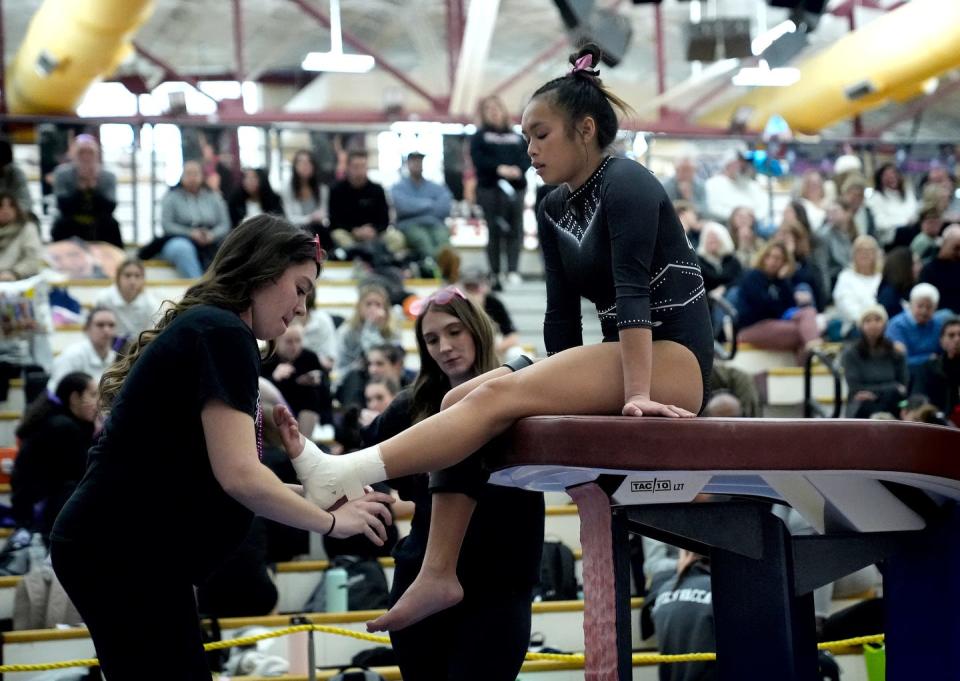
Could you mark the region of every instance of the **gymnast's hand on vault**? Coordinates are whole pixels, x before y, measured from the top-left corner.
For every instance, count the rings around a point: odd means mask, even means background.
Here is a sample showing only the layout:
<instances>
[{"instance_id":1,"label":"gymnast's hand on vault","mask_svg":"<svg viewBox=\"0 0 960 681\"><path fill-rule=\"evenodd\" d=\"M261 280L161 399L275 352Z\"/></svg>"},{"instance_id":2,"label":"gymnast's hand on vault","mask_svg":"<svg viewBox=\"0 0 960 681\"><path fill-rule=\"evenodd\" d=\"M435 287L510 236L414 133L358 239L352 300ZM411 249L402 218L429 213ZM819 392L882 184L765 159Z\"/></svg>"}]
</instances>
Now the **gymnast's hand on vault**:
<instances>
[{"instance_id":1,"label":"gymnast's hand on vault","mask_svg":"<svg viewBox=\"0 0 960 681\"><path fill-rule=\"evenodd\" d=\"M673 405L663 404L642 396L633 396L626 401L622 411L623 416L661 416L675 418L687 418L694 417L695 414L680 407Z\"/></svg>"},{"instance_id":2,"label":"gymnast's hand on vault","mask_svg":"<svg viewBox=\"0 0 960 681\"><path fill-rule=\"evenodd\" d=\"M279 404L274 408L273 417L279 431L281 440L285 450L291 458L299 455L303 449L304 445L304 440L299 430L297 420L285 405Z\"/></svg>"}]
</instances>

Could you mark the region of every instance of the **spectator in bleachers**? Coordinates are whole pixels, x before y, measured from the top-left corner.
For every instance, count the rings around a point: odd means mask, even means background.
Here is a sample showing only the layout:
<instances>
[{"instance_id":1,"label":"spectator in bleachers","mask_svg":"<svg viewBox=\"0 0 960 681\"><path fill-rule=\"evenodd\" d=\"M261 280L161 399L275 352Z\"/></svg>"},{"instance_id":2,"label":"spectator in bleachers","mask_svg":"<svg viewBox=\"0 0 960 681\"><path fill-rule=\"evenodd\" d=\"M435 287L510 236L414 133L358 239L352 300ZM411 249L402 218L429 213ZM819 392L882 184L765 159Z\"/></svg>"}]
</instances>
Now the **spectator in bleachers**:
<instances>
[{"instance_id":1,"label":"spectator in bleachers","mask_svg":"<svg viewBox=\"0 0 960 681\"><path fill-rule=\"evenodd\" d=\"M846 407L846 416L856 418L868 418L874 413L880 411L893 412L901 400L906 396L909 376L905 355L885 336L887 316L883 307L877 304L866 307L861 311L858 323L860 338L847 345L842 354L841 361L848 390L848 399Z\"/></svg>"},{"instance_id":2,"label":"spectator in bleachers","mask_svg":"<svg viewBox=\"0 0 960 681\"><path fill-rule=\"evenodd\" d=\"M833 298L837 311L837 319L843 324L839 334L845 338L860 321L865 310L877 305L877 294L882 275L882 253L876 240L872 236L862 235L853 240L853 254L851 266L841 271L833 291Z\"/></svg>"},{"instance_id":3,"label":"spectator in bleachers","mask_svg":"<svg viewBox=\"0 0 960 681\"><path fill-rule=\"evenodd\" d=\"M950 198L943 186L937 183L930 183L925 185L922 191L918 209L912 222L896 229L893 240L886 248L891 249L901 246L910 246L914 240L922 231L921 227L924 216L932 217L941 216L941 226L944 224L942 220Z\"/></svg>"},{"instance_id":4,"label":"spectator in bleachers","mask_svg":"<svg viewBox=\"0 0 960 681\"><path fill-rule=\"evenodd\" d=\"M762 249L756 259L754 268L747 272L741 280L737 306L741 328L739 335L740 340L765 349L796 351L799 361L806 349L819 344L820 333L818 327L812 293L807 287L792 288L790 281L795 263L781 242L771 242Z\"/></svg>"},{"instance_id":5,"label":"spectator in bleachers","mask_svg":"<svg viewBox=\"0 0 960 681\"><path fill-rule=\"evenodd\" d=\"M397 227L403 235L415 261L433 264L439 251L450 243L450 230L446 223L446 218L450 215L452 195L446 185L430 181L423 177L423 154L419 152L411 152L406 159L407 174L391 190L394 208L396 212Z\"/></svg>"},{"instance_id":6,"label":"spectator in bleachers","mask_svg":"<svg viewBox=\"0 0 960 681\"><path fill-rule=\"evenodd\" d=\"M306 149L300 149L293 155L290 184L283 189L281 197L287 219L292 223L320 237L322 247L329 252L333 250L334 244L330 235L330 224L327 208L329 197L329 188L321 182L316 162L312 153Z\"/></svg>"},{"instance_id":7,"label":"spectator in bleachers","mask_svg":"<svg viewBox=\"0 0 960 681\"><path fill-rule=\"evenodd\" d=\"M853 217L854 212L850 204L842 200L831 204L828 208L826 220L818 236L816 258L823 268L825 280L829 286L828 290L832 291L840 272L851 264L852 260L853 241L859 236Z\"/></svg>"},{"instance_id":8,"label":"spectator in bleachers","mask_svg":"<svg viewBox=\"0 0 960 681\"><path fill-rule=\"evenodd\" d=\"M796 199L805 209L811 231L816 233L826 218L826 207L827 203L823 178L819 171L812 169L805 171L800 180L800 188Z\"/></svg>"},{"instance_id":9,"label":"spectator in bleachers","mask_svg":"<svg viewBox=\"0 0 960 681\"><path fill-rule=\"evenodd\" d=\"M751 267L756 255L764 247L764 241L758 236L756 218L753 210L746 206L737 206L730 214L726 222L735 246L735 255L745 269Z\"/></svg>"},{"instance_id":10,"label":"spectator in bleachers","mask_svg":"<svg viewBox=\"0 0 960 681\"><path fill-rule=\"evenodd\" d=\"M332 422L332 407L328 374L324 371L316 354L303 346L303 327L295 322L290 324L277 340L274 353L262 361L261 376L268 379L278 388L298 423L301 432L310 437L323 416L325 422Z\"/></svg>"},{"instance_id":11,"label":"spectator in bleachers","mask_svg":"<svg viewBox=\"0 0 960 681\"><path fill-rule=\"evenodd\" d=\"M117 324L116 335L129 341L135 340L141 332L153 327L159 310L159 301L145 286L145 268L143 262L136 258L127 258L118 266L114 285L97 296L95 303L97 306L112 310L116 317Z\"/></svg>"},{"instance_id":12,"label":"spectator in bleachers","mask_svg":"<svg viewBox=\"0 0 960 681\"><path fill-rule=\"evenodd\" d=\"M884 306L890 319L907 309L910 291L917 281L917 276L920 265L919 259L914 257L910 249L904 246L898 246L885 255L881 281L877 295L878 303Z\"/></svg>"},{"instance_id":13,"label":"spectator in bleachers","mask_svg":"<svg viewBox=\"0 0 960 681\"><path fill-rule=\"evenodd\" d=\"M71 161L57 167L53 174L53 189L57 200L58 216L54 222L51 231L52 241L58 241L74 237L89 241L104 241L123 249L119 224L112 214L117 206L116 190L117 182L115 175L101 166L100 147L96 139L86 133L76 136L70 153Z\"/></svg>"},{"instance_id":14,"label":"spectator in bleachers","mask_svg":"<svg viewBox=\"0 0 960 681\"><path fill-rule=\"evenodd\" d=\"M940 294L936 287L928 283L918 283L911 290L909 298L909 308L891 319L886 330L886 335L907 357L907 362L912 371L940 353L939 336L945 317L950 316L949 310L944 314L936 313L940 300Z\"/></svg>"},{"instance_id":15,"label":"spectator in bleachers","mask_svg":"<svg viewBox=\"0 0 960 681\"><path fill-rule=\"evenodd\" d=\"M368 380L364 389L365 407L360 411L359 422L360 426L367 427L382 413L387 409L400 390L400 383L393 378L386 376L373 376Z\"/></svg>"},{"instance_id":16,"label":"spectator in bleachers","mask_svg":"<svg viewBox=\"0 0 960 681\"><path fill-rule=\"evenodd\" d=\"M725 363L715 361L711 373L710 382L711 390L725 391L736 397L742 411L742 416L752 418L762 416L759 397L753 377L744 371Z\"/></svg>"},{"instance_id":17,"label":"spectator in bleachers","mask_svg":"<svg viewBox=\"0 0 960 681\"><path fill-rule=\"evenodd\" d=\"M234 189L228 201L229 217L234 227L245 219L262 214L267 214L284 217L284 209L282 201L272 187L266 170L261 168L247 168L243 171L240 184Z\"/></svg>"},{"instance_id":18,"label":"spectator in bleachers","mask_svg":"<svg viewBox=\"0 0 960 681\"><path fill-rule=\"evenodd\" d=\"M20 207L14 195L4 190L0 190L0 281L12 281L26 278L37 274L44 266L42 245L37 225L30 220Z\"/></svg>"},{"instance_id":19,"label":"spectator in bleachers","mask_svg":"<svg viewBox=\"0 0 960 681\"><path fill-rule=\"evenodd\" d=\"M386 257L390 250L385 240L389 224L389 211L383 186L369 180L367 151L353 150L348 153L345 178L331 188L329 207L332 239L337 246L357 254L363 253L374 259Z\"/></svg>"},{"instance_id":20,"label":"spectator in bleachers","mask_svg":"<svg viewBox=\"0 0 960 681\"><path fill-rule=\"evenodd\" d=\"M940 334L941 353L938 357L927 360L915 373L913 392L925 395L950 419L957 425L960 406L960 317L951 317L944 321Z\"/></svg>"},{"instance_id":21,"label":"spectator in bleachers","mask_svg":"<svg viewBox=\"0 0 960 681\"><path fill-rule=\"evenodd\" d=\"M936 257L926 264L921 271L919 277L920 281L929 283L936 287L941 295L941 301L940 308L948 310L955 314L960 314L960 225L954 224L946 228L942 234L940 247Z\"/></svg>"},{"instance_id":22,"label":"spectator in bleachers","mask_svg":"<svg viewBox=\"0 0 960 681\"><path fill-rule=\"evenodd\" d=\"M685 152L675 163L674 168L675 172L673 176L663 181L663 187L671 201L675 202L683 200L690 203L698 214L707 215L708 209L705 183L697 175L697 164L696 159L690 152Z\"/></svg>"},{"instance_id":23,"label":"spectator in bleachers","mask_svg":"<svg viewBox=\"0 0 960 681\"><path fill-rule=\"evenodd\" d=\"M443 522L442 517L432 518L431 491L468 492L478 503L467 530L456 570L465 594L461 602L390 635L404 679L515 679L529 644L533 587L539 579L544 517L543 495L485 483L475 473L481 459L473 457L435 476L413 475L390 482L403 499L416 502L410 533L393 551L396 565L390 603L395 604L417 576L426 551L432 520ZM453 295L442 304L435 298L417 318L416 331L421 369L412 389L402 391L369 430L367 445L379 443L440 410L442 398L451 389L499 365L493 349L493 330L482 310L466 299ZM495 654L475 656L478 646ZM462 481L476 482L463 490Z\"/></svg>"},{"instance_id":24,"label":"spectator in bleachers","mask_svg":"<svg viewBox=\"0 0 960 681\"><path fill-rule=\"evenodd\" d=\"M826 287L827 282L824 273L817 260L813 247L812 235L802 225L799 221L784 220L774 235L774 239L782 242L796 262L796 268L790 282L795 287L801 284L805 284L810 287L814 297L814 302L818 311L822 311L827 305L829 298Z\"/></svg>"},{"instance_id":25,"label":"spectator in bleachers","mask_svg":"<svg viewBox=\"0 0 960 681\"><path fill-rule=\"evenodd\" d=\"M739 260L734 253L734 244L729 232L725 227L713 221L709 221L703 226L697 252L700 269L703 276L705 290L712 295L722 296L732 287L737 285L743 273L743 268Z\"/></svg>"},{"instance_id":26,"label":"spectator in bleachers","mask_svg":"<svg viewBox=\"0 0 960 681\"><path fill-rule=\"evenodd\" d=\"M233 192L235 181L234 174L230 167L224 162L213 143L208 140L202 131L200 137L200 146L202 158L202 168L205 186L222 197L230 196Z\"/></svg>"},{"instance_id":27,"label":"spectator in bleachers","mask_svg":"<svg viewBox=\"0 0 960 681\"><path fill-rule=\"evenodd\" d=\"M673 202L674 209L680 221L689 242L695 249L698 247L701 236L703 221L701 221L698 212L693 203L685 200L678 200Z\"/></svg>"},{"instance_id":28,"label":"spectator in bleachers","mask_svg":"<svg viewBox=\"0 0 960 681\"><path fill-rule=\"evenodd\" d=\"M56 385L55 391L42 393L27 409L16 433L20 443L11 478L12 505L13 515L17 525L48 536L54 520L65 502L73 492L85 471L88 450L93 443L97 406L97 384L90 375L80 372L66 373Z\"/></svg>"},{"instance_id":29,"label":"spectator in bleachers","mask_svg":"<svg viewBox=\"0 0 960 681\"><path fill-rule=\"evenodd\" d=\"M365 365L353 369L340 379L336 393L336 397L342 408L358 407L362 408L366 401L365 387L370 380L382 378L396 381L401 388L407 387L413 380L416 372L409 372L404 366L405 352L401 346L391 343L371 346L365 353Z\"/></svg>"},{"instance_id":30,"label":"spectator in bleachers","mask_svg":"<svg viewBox=\"0 0 960 681\"><path fill-rule=\"evenodd\" d=\"M872 236L876 235L876 225L872 210L865 204L865 193L867 185L867 179L860 173L850 173L843 181L840 187L840 200L852 214L852 218L858 235L866 234Z\"/></svg>"},{"instance_id":31,"label":"spectator in bleachers","mask_svg":"<svg viewBox=\"0 0 960 681\"><path fill-rule=\"evenodd\" d=\"M836 200L841 197L843 184L847 177L854 175L863 176L863 164L860 158L852 153L845 153L837 157L834 162L833 171L833 176L823 184L827 200Z\"/></svg>"},{"instance_id":32,"label":"spectator in bleachers","mask_svg":"<svg viewBox=\"0 0 960 681\"><path fill-rule=\"evenodd\" d=\"M502 267L501 259L504 254L507 262L507 284L520 283L519 262L523 241L523 218L524 196L527 184L525 174L531 165L524 139L512 129L509 113L503 101L498 96L489 96L480 101L479 108L480 125L471 139L470 153L477 177L477 201L483 212L488 234L487 253L493 289L498 292L502 286L501 276Z\"/></svg>"},{"instance_id":33,"label":"spectator in bleachers","mask_svg":"<svg viewBox=\"0 0 960 681\"><path fill-rule=\"evenodd\" d=\"M495 349L497 356L504 360L508 361L521 353L519 333L503 301L491 291L490 279L487 272L479 268L468 268L461 271L460 282L466 295L474 304L483 309L494 324L495 336Z\"/></svg>"},{"instance_id":34,"label":"spectator in bleachers","mask_svg":"<svg viewBox=\"0 0 960 681\"><path fill-rule=\"evenodd\" d=\"M22 170L14 161L12 144L5 138L0 138L0 194L7 194L13 197L23 215L28 215L32 213L33 203L25 175Z\"/></svg>"},{"instance_id":35,"label":"spectator in bleachers","mask_svg":"<svg viewBox=\"0 0 960 681\"><path fill-rule=\"evenodd\" d=\"M306 300L306 316L303 323L304 341L304 346L312 351L317 355L324 370L330 372L333 368L339 353L336 326L332 317L329 313L316 307L316 291L311 291Z\"/></svg>"},{"instance_id":36,"label":"spectator in bleachers","mask_svg":"<svg viewBox=\"0 0 960 681\"><path fill-rule=\"evenodd\" d=\"M721 171L707 180L705 184L708 215L713 219L721 222L728 219L737 208L742 206L750 208L755 216L764 214L767 209L768 197L752 174L749 165L740 150L730 150L724 154L721 162L722 166Z\"/></svg>"},{"instance_id":37,"label":"spectator in bleachers","mask_svg":"<svg viewBox=\"0 0 960 681\"><path fill-rule=\"evenodd\" d=\"M932 207L919 214L919 231L910 243L910 250L924 264L933 259L939 250L941 232L944 226L943 215L939 207Z\"/></svg>"},{"instance_id":38,"label":"spectator in bleachers","mask_svg":"<svg viewBox=\"0 0 960 681\"><path fill-rule=\"evenodd\" d=\"M112 347L116 336L116 316L113 310L103 307L95 307L89 312L84 325L85 338L68 346L54 358L51 375L47 384L48 391L53 393L62 379L69 373L82 372L90 375L97 383L105 370L112 365L116 358L116 353Z\"/></svg>"},{"instance_id":39,"label":"spectator in bleachers","mask_svg":"<svg viewBox=\"0 0 960 681\"><path fill-rule=\"evenodd\" d=\"M200 277L213 258L220 244L232 227L224 198L204 185L201 165L195 161L187 161L184 165L180 182L165 195L161 204L161 228L164 235L140 252L141 257L147 259L158 252L161 258L171 263L181 277L193 279Z\"/></svg>"},{"instance_id":40,"label":"spectator in bleachers","mask_svg":"<svg viewBox=\"0 0 960 681\"><path fill-rule=\"evenodd\" d=\"M876 170L874 181L874 191L867 203L873 214L875 223L877 241L884 247L893 241L896 229L912 222L917 212L917 203L911 188L906 185L904 177L894 163L885 163Z\"/></svg>"},{"instance_id":41,"label":"spectator in bleachers","mask_svg":"<svg viewBox=\"0 0 960 681\"><path fill-rule=\"evenodd\" d=\"M719 418L736 418L744 416L744 412L741 404L738 398L734 395L726 391L720 390L712 390L710 399L704 408L703 416Z\"/></svg>"},{"instance_id":42,"label":"spectator in bleachers","mask_svg":"<svg viewBox=\"0 0 960 681\"><path fill-rule=\"evenodd\" d=\"M357 301L353 315L338 328L338 355L335 368L339 380L352 368L363 368L364 353L375 346L398 340L398 334L394 331L391 313L390 299L386 289L377 284L362 284L359 288Z\"/></svg>"},{"instance_id":43,"label":"spectator in bleachers","mask_svg":"<svg viewBox=\"0 0 960 681\"><path fill-rule=\"evenodd\" d=\"M366 355L367 364L366 365L368 378L387 378L397 381L401 388L406 388L412 383L416 376L416 372L405 368L405 351L400 345L393 343L388 343L370 348Z\"/></svg>"},{"instance_id":44,"label":"spectator in bleachers","mask_svg":"<svg viewBox=\"0 0 960 681\"><path fill-rule=\"evenodd\" d=\"M920 181L920 197L926 196L927 188L939 188L934 192L940 197L942 210L948 222L960 220L960 199L956 195L956 179L947 167L935 161L929 169L927 175Z\"/></svg>"},{"instance_id":45,"label":"spectator in bleachers","mask_svg":"<svg viewBox=\"0 0 960 681\"><path fill-rule=\"evenodd\" d=\"M658 572L653 576L641 619L642 637L648 637L656 633L658 651L662 654L684 654L692 651L711 652L716 650L715 626L712 605L712 592L710 558L680 548L675 570ZM717 677L716 662L687 662L681 665L665 664L659 666L659 681L711 681Z\"/></svg>"}]
</instances>

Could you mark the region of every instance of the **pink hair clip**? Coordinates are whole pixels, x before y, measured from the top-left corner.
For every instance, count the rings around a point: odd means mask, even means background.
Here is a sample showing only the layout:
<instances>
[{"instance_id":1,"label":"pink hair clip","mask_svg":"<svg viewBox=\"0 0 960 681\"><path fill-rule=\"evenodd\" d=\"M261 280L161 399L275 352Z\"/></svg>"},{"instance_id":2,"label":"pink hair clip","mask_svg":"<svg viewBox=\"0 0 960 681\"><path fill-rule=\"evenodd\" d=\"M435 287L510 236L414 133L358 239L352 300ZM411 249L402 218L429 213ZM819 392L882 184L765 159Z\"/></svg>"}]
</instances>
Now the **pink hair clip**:
<instances>
[{"instance_id":1,"label":"pink hair clip","mask_svg":"<svg viewBox=\"0 0 960 681\"><path fill-rule=\"evenodd\" d=\"M580 71L588 71L592 69L593 65L593 60L592 55L588 53L582 56L576 60L570 72L573 73Z\"/></svg>"}]
</instances>

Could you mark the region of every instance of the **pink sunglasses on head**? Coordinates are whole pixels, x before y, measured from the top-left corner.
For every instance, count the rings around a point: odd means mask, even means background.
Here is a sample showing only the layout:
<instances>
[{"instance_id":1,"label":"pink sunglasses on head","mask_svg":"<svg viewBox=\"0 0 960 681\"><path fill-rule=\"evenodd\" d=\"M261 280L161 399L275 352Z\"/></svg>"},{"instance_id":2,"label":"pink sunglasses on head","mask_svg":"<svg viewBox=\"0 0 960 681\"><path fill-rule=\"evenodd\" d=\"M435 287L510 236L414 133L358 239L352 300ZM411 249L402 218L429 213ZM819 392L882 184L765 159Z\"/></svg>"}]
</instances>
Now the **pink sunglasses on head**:
<instances>
[{"instance_id":1,"label":"pink sunglasses on head","mask_svg":"<svg viewBox=\"0 0 960 681\"><path fill-rule=\"evenodd\" d=\"M422 300L415 301L410 307L410 313L415 316L419 316L428 308L431 303L435 303L441 305L445 305L451 302L455 297L463 300L467 299L465 295L458 287L453 286L449 286L438 290Z\"/></svg>"}]
</instances>

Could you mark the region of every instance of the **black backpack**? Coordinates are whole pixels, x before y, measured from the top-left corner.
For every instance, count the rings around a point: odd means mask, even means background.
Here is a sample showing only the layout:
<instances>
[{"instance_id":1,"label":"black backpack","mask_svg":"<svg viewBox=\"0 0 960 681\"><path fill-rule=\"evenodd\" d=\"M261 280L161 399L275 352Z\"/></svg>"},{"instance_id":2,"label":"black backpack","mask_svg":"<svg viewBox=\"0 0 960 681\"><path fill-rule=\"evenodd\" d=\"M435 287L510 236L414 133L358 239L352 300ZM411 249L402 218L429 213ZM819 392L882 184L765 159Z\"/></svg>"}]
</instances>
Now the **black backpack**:
<instances>
[{"instance_id":1,"label":"black backpack","mask_svg":"<svg viewBox=\"0 0 960 681\"><path fill-rule=\"evenodd\" d=\"M545 601L574 600L578 599L578 587L575 571L575 561L573 553L569 547L558 541L545 541L543 547L540 575L540 582L534 593Z\"/></svg>"},{"instance_id":2,"label":"black backpack","mask_svg":"<svg viewBox=\"0 0 960 681\"><path fill-rule=\"evenodd\" d=\"M341 567L347 571L347 590L348 611L386 609L389 604L389 593L385 573L377 560L345 555L336 557L331 562L330 567ZM306 612L326 612L324 581L322 578L304 607Z\"/></svg>"}]
</instances>

